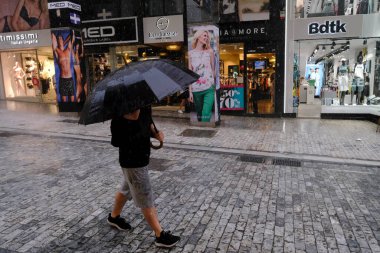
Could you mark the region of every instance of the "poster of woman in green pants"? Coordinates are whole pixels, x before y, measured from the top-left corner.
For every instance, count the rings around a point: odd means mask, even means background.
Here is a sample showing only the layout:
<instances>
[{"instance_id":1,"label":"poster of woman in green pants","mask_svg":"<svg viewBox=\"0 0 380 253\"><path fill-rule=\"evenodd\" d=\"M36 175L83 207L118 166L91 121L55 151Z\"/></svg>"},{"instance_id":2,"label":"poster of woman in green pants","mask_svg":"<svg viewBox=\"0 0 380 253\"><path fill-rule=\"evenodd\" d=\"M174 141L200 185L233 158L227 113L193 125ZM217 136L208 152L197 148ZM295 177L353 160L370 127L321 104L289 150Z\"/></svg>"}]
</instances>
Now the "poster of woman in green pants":
<instances>
[{"instance_id":1,"label":"poster of woman in green pants","mask_svg":"<svg viewBox=\"0 0 380 253\"><path fill-rule=\"evenodd\" d=\"M216 62L216 55L213 46L217 48L217 42L212 31L210 31L205 27L197 27L198 29L192 29L193 34L189 34L189 38L191 42L189 46L190 49L189 54L189 69L190 69L200 75L199 79L189 87L189 101L194 102L196 113L196 118L198 122L215 122L218 116L213 115L213 111L217 115L218 109L215 102L216 98L217 79Z\"/></svg>"}]
</instances>

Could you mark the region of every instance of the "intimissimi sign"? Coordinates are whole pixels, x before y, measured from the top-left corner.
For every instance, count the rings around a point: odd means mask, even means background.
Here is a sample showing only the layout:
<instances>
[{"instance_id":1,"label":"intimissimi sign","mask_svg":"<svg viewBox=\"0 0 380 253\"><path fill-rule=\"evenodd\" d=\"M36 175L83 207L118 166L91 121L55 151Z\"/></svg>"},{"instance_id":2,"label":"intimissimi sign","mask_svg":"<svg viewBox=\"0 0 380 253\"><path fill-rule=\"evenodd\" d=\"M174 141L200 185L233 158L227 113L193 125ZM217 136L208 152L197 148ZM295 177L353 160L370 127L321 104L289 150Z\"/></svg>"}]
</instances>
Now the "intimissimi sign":
<instances>
[{"instance_id":1,"label":"intimissimi sign","mask_svg":"<svg viewBox=\"0 0 380 253\"><path fill-rule=\"evenodd\" d=\"M220 24L220 38L221 42L238 41L248 40L253 38L258 39L267 39L267 25L264 23L255 24L251 23L252 24Z\"/></svg>"},{"instance_id":2,"label":"intimissimi sign","mask_svg":"<svg viewBox=\"0 0 380 253\"><path fill-rule=\"evenodd\" d=\"M0 34L0 50L3 49L33 48L51 46L51 39L50 28L45 30L37 30L30 32L16 32L4 33Z\"/></svg>"}]
</instances>

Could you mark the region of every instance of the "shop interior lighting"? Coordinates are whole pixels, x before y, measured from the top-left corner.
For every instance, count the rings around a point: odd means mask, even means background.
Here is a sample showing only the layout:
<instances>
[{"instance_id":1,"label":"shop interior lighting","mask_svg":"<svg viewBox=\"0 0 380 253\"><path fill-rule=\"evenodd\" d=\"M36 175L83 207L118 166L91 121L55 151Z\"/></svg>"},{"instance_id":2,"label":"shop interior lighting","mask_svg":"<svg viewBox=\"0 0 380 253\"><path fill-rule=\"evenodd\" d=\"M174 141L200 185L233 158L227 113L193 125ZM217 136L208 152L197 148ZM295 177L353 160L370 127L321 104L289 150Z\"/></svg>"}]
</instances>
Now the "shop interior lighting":
<instances>
[{"instance_id":1,"label":"shop interior lighting","mask_svg":"<svg viewBox=\"0 0 380 253\"><path fill-rule=\"evenodd\" d=\"M368 44L367 43L367 39L364 39L363 44L364 45Z\"/></svg>"},{"instance_id":2,"label":"shop interior lighting","mask_svg":"<svg viewBox=\"0 0 380 253\"><path fill-rule=\"evenodd\" d=\"M327 50L326 49L325 45L323 45L322 50L323 51Z\"/></svg>"}]
</instances>

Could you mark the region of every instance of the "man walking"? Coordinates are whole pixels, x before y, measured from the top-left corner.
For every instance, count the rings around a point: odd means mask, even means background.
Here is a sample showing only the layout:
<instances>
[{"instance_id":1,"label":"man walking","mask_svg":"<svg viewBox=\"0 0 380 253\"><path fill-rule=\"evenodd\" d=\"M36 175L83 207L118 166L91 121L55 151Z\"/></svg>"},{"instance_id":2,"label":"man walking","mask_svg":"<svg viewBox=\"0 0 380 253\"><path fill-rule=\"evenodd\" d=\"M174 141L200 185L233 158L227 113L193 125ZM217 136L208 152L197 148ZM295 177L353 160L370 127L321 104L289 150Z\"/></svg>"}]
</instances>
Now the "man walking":
<instances>
[{"instance_id":1,"label":"man walking","mask_svg":"<svg viewBox=\"0 0 380 253\"><path fill-rule=\"evenodd\" d=\"M111 124L111 144L116 147L119 147L119 161L123 171L124 179L121 190L116 193L114 207L107 220L109 224L121 230L131 229L130 224L120 217L121 212L127 200L133 199L136 206L141 209L145 219L154 232L156 237L155 244L159 247L172 248L180 239L180 237L172 235L170 231L164 231L159 222L156 208L154 206L154 202L152 189L148 172L148 167L150 155L150 137L153 137L162 142L164 139L164 134L156 129L152 119L152 114L151 107L147 107L138 109L131 113L112 119Z\"/></svg>"}]
</instances>

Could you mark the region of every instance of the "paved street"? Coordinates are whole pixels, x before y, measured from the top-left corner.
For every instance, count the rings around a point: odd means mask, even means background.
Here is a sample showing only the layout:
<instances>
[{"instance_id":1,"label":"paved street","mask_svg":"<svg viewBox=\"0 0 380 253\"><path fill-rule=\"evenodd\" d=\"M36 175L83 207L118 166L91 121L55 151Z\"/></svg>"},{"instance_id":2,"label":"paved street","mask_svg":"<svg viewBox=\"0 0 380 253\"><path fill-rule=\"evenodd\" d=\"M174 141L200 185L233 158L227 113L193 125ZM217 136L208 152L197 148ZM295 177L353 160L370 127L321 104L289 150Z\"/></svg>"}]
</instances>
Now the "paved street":
<instances>
[{"instance_id":1,"label":"paved street","mask_svg":"<svg viewBox=\"0 0 380 253\"><path fill-rule=\"evenodd\" d=\"M203 129L189 126L186 119L172 119L161 116L156 118L156 124L165 131L167 143L164 148L152 153L151 174L159 215L164 227L182 236L180 244L172 252L380 252L380 134L376 134L376 125L369 122L357 121L241 118L225 117L231 120L214 129ZM3 106L0 110L0 252L168 252L154 247L154 238L138 209L128 202L124 214L132 224L133 230L122 233L106 225L106 217L111 209L114 194L120 185L121 173L117 159L117 150L109 145L109 123L86 126L77 126L74 115L59 115L39 109L29 108L10 110ZM198 138L184 135L198 133ZM199 130L208 130L208 136L199 137L206 132Z\"/></svg>"}]
</instances>

